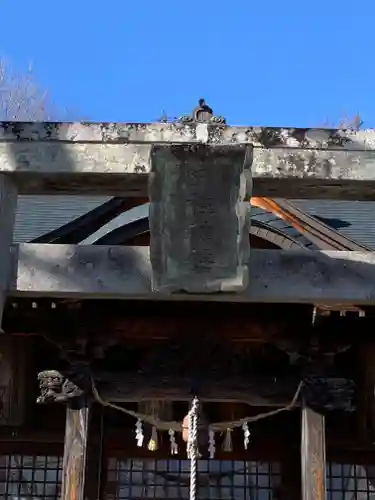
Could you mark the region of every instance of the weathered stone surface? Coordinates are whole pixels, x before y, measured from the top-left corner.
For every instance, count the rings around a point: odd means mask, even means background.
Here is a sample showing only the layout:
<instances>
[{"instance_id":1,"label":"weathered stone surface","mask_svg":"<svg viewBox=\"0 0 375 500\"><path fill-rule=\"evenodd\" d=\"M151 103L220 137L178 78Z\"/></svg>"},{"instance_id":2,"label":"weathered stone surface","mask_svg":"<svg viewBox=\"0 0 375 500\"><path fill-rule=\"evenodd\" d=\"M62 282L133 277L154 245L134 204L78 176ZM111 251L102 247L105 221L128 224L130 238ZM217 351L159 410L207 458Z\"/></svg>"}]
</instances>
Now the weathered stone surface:
<instances>
[{"instance_id":1,"label":"weathered stone surface","mask_svg":"<svg viewBox=\"0 0 375 500\"><path fill-rule=\"evenodd\" d=\"M135 196L147 196L148 175L151 169L150 153L152 146L147 144L133 144L55 143L22 142L10 144L0 142L0 172L8 173L15 177L20 194L73 194ZM375 200L375 152L322 151L310 150L276 149L271 150L254 149L254 158L252 168L253 184L253 196L260 196L294 198L320 198L370 200Z\"/></svg>"},{"instance_id":2,"label":"weathered stone surface","mask_svg":"<svg viewBox=\"0 0 375 500\"><path fill-rule=\"evenodd\" d=\"M375 153L369 150L360 152L356 151L341 151L289 149L254 149L254 155L252 173L254 185L253 192L255 196L294 198L364 200L375 200ZM277 193L283 193L281 196Z\"/></svg>"},{"instance_id":3,"label":"weathered stone surface","mask_svg":"<svg viewBox=\"0 0 375 500\"><path fill-rule=\"evenodd\" d=\"M113 124L11 123L0 122L0 173L10 173L15 179L20 194L49 194L47 193L134 196L146 196L148 176L151 169L150 154L152 145L203 144L213 147L237 147L241 145L254 144L254 157L252 172L254 182L253 195L260 196L295 198L320 198L375 200L375 130L339 131L312 129L302 129L234 127L201 123Z\"/></svg>"},{"instance_id":4,"label":"weathered stone surface","mask_svg":"<svg viewBox=\"0 0 375 500\"><path fill-rule=\"evenodd\" d=\"M118 246L22 244L13 248L14 266L9 293L12 296L34 297L103 298L129 299L133 298L174 300L201 300L243 302L260 302L375 305L375 252L366 252L289 250L285 251L252 249L249 264L250 285L243 293L199 294L183 294L159 293L151 291L151 265L148 247L124 247Z\"/></svg>"},{"instance_id":5,"label":"weathered stone surface","mask_svg":"<svg viewBox=\"0 0 375 500\"><path fill-rule=\"evenodd\" d=\"M152 278L152 286L155 291L206 293L229 291L242 291L248 285L248 275L250 212L248 200L251 195L251 166L252 150L251 146L213 147L202 145L177 145L173 146L155 146L152 151L151 171L149 188L150 206L150 248L153 273Z\"/></svg>"},{"instance_id":6,"label":"weathered stone surface","mask_svg":"<svg viewBox=\"0 0 375 500\"><path fill-rule=\"evenodd\" d=\"M0 141L4 142L35 141L62 142L66 141L73 142L128 143L207 143L219 145L251 144L255 147L268 148L283 147L294 148L352 150L362 151L375 149L375 129L357 131L347 130L303 128L230 126L221 124L172 122L173 123L65 123L43 122L0 122Z\"/></svg>"},{"instance_id":7,"label":"weathered stone surface","mask_svg":"<svg viewBox=\"0 0 375 500\"><path fill-rule=\"evenodd\" d=\"M112 194L121 193L132 196L140 192L147 192L147 179L150 168L150 158L151 146L147 144L111 144L47 142L40 143L36 141L11 143L0 141L0 173L9 173L14 175L20 194L45 194L49 193L64 194Z\"/></svg>"},{"instance_id":8,"label":"weathered stone surface","mask_svg":"<svg viewBox=\"0 0 375 500\"><path fill-rule=\"evenodd\" d=\"M101 174L148 173L150 169L150 156L151 146L146 144L109 144L77 143L67 144L55 142L46 142L42 143L36 142L0 143L0 171L5 173L18 172L41 174L48 173L52 175L72 173L80 174L101 173Z\"/></svg>"},{"instance_id":9,"label":"weathered stone surface","mask_svg":"<svg viewBox=\"0 0 375 500\"><path fill-rule=\"evenodd\" d=\"M371 151L354 152L346 151L313 150L309 149L304 150L276 149L254 149L253 176L261 178L303 178L335 180L356 180L361 181L372 180L374 175L375 161L375 152Z\"/></svg>"}]
</instances>

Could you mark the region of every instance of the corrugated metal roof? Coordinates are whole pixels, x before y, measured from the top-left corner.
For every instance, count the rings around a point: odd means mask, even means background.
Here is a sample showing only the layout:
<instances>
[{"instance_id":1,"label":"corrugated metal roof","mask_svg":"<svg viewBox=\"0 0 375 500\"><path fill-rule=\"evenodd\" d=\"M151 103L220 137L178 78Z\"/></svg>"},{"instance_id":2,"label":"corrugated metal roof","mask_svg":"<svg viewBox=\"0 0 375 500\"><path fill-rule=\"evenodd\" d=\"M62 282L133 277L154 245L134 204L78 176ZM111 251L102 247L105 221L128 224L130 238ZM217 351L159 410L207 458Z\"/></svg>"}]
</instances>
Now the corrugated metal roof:
<instances>
[{"instance_id":1,"label":"corrugated metal roof","mask_svg":"<svg viewBox=\"0 0 375 500\"><path fill-rule=\"evenodd\" d=\"M19 243L29 241L61 226L88 212L108 200L108 197L101 197L50 195L52 196L19 196L14 235L14 242Z\"/></svg>"},{"instance_id":2,"label":"corrugated metal roof","mask_svg":"<svg viewBox=\"0 0 375 500\"><path fill-rule=\"evenodd\" d=\"M14 239L16 243L30 241L48 232L58 228L95 208L110 199L107 197L67 196L20 196L17 214ZM253 206L251 213L253 218L267 224L276 229L283 231L306 247L315 248L312 243L292 226L275 215ZM116 228L135 220L148 215L148 204L131 209L112 220L82 242L89 245Z\"/></svg>"},{"instance_id":3,"label":"corrugated metal roof","mask_svg":"<svg viewBox=\"0 0 375 500\"><path fill-rule=\"evenodd\" d=\"M14 239L16 243L29 241L57 228L92 210L109 199L108 197L66 196L20 196L16 220ZM345 236L375 249L375 202L355 202L324 200L315 201L309 200L294 200L293 202L300 208L310 214L318 217L326 224L332 227ZM315 247L305 237L289 224L276 216L257 207L252 207L252 217L262 222L270 224L274 228L285 231L290 236L312 249ZM91 237L87 239L86 243L93 241L114 228L143 216L148 210L147 206L143 206L132 209L105 226Z\"/></svg>"},{"instance_id":4,"label":"corrugated metal roof","mask_svg":"<svg viewBox=\"0 0 375 500\"><path fill-rule=\"evenodd\" d=\"M367 246L375 249L375 202L338 201L330 200L293 200L293 203L302 210L318 218L324 223L337 230L340 234Z\"/></svg>"},{"instance_id":5,"label":"corrugated metal roof","mask_svg":"<svg viewBox=\"0 0 375 500\"><path fill-rule=\"evenodd\" d=\"M316 248L316 246L302 234L290 224L274 214L257 207L252 207L251 212L251 217L261 222L268 224L272 227L281 231L285 232L296 241L300 242L303 246L312 250Z\"/></svg>"},{"instance_id":6,"label":"corrugated metal roof","mask_svg":"<svg viewBox=\"0 0 375 500\"><path fill-rule=\"evenodd\" d=\"M252 219L267 224L271 227L287 233L290 237L299 242L303 246L313 249L316 247L304 235L297 231L294 227L275 215L257 207L252 207L251 212ZM82 243L87 244L92 244L105 235L118 228L135 220L148 217L149 209L149 204L145 204L132 209L118 216L103 226L97 231L84 240Z\"/></svg>"}]
</instances>

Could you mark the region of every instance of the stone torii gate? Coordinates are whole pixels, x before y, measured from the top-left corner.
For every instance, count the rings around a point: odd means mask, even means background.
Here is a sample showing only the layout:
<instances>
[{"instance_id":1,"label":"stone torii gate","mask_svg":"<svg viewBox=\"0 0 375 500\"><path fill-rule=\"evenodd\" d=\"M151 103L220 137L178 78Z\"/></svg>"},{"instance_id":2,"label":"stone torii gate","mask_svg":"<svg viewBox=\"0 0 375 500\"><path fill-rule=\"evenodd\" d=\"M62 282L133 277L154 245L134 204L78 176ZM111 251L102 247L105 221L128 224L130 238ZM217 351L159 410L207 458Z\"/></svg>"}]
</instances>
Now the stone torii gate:
<instances>
[{"instance_id":1,"label":"stone torii gate","mask_svg":"<svg viewBox=\"0 0 375 500\"><path fill-rule=\"evenodd\" d=\"M121 299L142 298L165 300L186 300L311 303L371 305L375 304L375 255L370 252L331 252L251 250L248 237L250 220L249 196L292 198L375 200L375 130L342 130L227 126L222 118L215 118L204 110L203 121L197 121L199 113L172 123L133 124L109 123L0 123L0 317L7 296L90 299L113 298ZM13 245L12 235L18 194L95 194L150 198L150 248L29 244ZM304 500L323 499L325 460L324 417L303 405L302 420L302 487ZM69 498L69 474L73 469L81 474L75 494L77 499L83 499L89 409L78 394L76 404L68 406L65 447L63 499ZM76 447L74 457L69 454L73 443Z\"/></svg>"}]
</instances>

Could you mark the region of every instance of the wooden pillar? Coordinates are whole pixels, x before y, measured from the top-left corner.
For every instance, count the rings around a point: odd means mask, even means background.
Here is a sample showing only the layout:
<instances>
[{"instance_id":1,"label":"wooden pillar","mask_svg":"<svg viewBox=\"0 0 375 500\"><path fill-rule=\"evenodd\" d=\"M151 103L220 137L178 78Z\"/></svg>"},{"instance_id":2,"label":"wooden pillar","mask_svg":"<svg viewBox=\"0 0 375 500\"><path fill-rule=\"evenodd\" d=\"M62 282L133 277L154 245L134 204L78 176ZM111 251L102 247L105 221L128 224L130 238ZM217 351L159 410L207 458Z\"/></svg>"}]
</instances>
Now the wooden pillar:
<instances>
[{"instance_id":1,"label":"wooden pillar","mask_svg":"<svg viewBox=\"0 0 375 500\"><path fill-rule=\"evenodd\" d=\"M104 465L103 448L104 421L103 418L103 406L94 404L90 407L89 424L88 430L87 449L84 496L85 500L97 500L102 498L102 488L103 486L102 479L106 472Z\"/></svg>"},{"instance_id":2,"label":"wooden pillar","mask_svg":"<svg viewBox=\"0 0 375 500\"><path fill-rule=\"evenodd\" d=\"M94 436L100 434L99 430L90 424L96 424L92 419L92 401L87 382L88 374L79 366L66 375L54 370L50 370L39 373L38 377L41 395L36 402L43 404L59 402L67 404L65 434L61 500L96 500L99 488L92 483L99 480L101 455L101 443ZM87 466L94 467L97 471L87 471ZM97 456L89 457L89 452ZM91 483L86 482L86 476Z\"/></svg>"},{"instance_id":3,"label":"wooden pillar","mask_svg":"<svg viewBox=\"0 0 375 500\"><path fill-rule=\"evenodd\" d=\"M326 494L326 475L325 452L325 421L324 416L316 412L303 402L302 405L301 446L301 478L302 500L325 500Z\"/></svg>"},{"instance_id":4,"label":"wooden pillar","mask_svg":"<svg viewBox=\"0 0 375 500\"><path fill-rule=\"evenodd\" d=\"M31 348L30 343L30 339L23 337L12 337L8 335L0 335L0 427L5 426L20 426L26 423L26 417L30 415L28 403L28 396L31 394L29 382L28 372ZM6 498L7 484L8 481L7 460L6 454L0 450L0 498Z\"/></svg>"},{"instance_id":5,"label":"wooden pillar","mask_svg":"<svg viewBox=\"0 0 375 500\"><path fill-rule=\"evenodd\" d=\"M85 397L81 397L76 400L69 403L66 412L66 422L64 448L63 471L61 500L84 500L85 477L88 442L89 419L90 413L90 405Z\"/></svg>"},{"instance_id":6,"label":"wooden pillar","mask_svg":"<svg viewBox=\"0 0 375 500\"><path fill-rule=\"evenodd\" d=\"M363 444L374 441L375 435L375 366L374 362L375 356L375 344L371 343L365 343L359 347L358 370L357 412L358 432L357 432L359 441Z\"/></svg>"},{"instance_id":7,"label":"wooden pillar","mask_svg":"<svg viewBox=\"0 0 375 500\"><path fill-rule=\"evenodd\" d=\"M17 205L17 188L11 178L5 174L0 174L0 259L0 331L1 327L2 319L7 289L8 289L11 269L11 254L10 252L13 241L13 233L15 217Z\"/></svg>"},{"instance_id":8,"label":"wooden pillar","mask_svg":"<svg viewBox=\"0 0 375 500\"><path fill-rule=\"evenodd\" d=\"M30 358L31 344L30 339L23 337L13 337L9 335L0 335L0 426L20 426L26 424L25 420L28 413L28 400L31 392L30 389L28 373Z\"/></svg>"}]
</instances>

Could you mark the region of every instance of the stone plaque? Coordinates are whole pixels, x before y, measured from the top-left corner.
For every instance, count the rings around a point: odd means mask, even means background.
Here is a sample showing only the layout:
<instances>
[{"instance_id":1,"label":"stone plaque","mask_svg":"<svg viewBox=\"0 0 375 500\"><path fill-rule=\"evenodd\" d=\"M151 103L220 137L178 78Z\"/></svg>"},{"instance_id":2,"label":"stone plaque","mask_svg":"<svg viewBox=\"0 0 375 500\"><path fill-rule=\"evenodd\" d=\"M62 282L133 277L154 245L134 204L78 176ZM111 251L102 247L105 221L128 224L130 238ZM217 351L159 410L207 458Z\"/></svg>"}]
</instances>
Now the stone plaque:
<instances>
[{"instance_id":1,"label":"stone plaque","mask_svg":"<svg viewBox=\"0 0 375 500\"><path fill-rule=\"evenodd\" d=\"M155 146L152 150L152 160L149 189L150 203L150 250L153 273L152 280L153 290L167 293L183 291L193 293L240 292L248 286L248 262L250 251L249 237L250 221L251 169L252 151L251 146L241 146L225 147L199 144L193 145Z\"/></svg>"}]
</instances>

